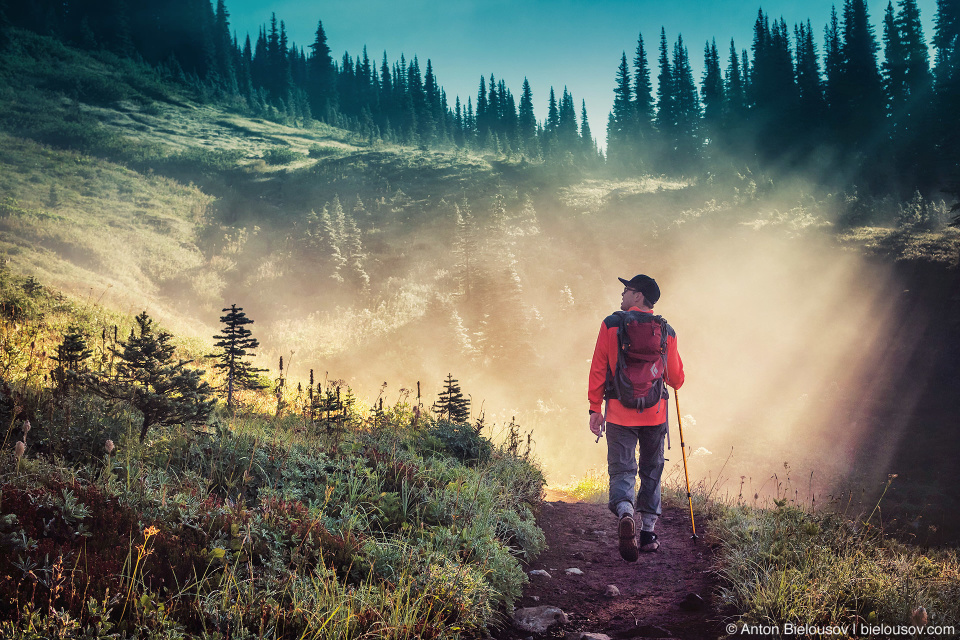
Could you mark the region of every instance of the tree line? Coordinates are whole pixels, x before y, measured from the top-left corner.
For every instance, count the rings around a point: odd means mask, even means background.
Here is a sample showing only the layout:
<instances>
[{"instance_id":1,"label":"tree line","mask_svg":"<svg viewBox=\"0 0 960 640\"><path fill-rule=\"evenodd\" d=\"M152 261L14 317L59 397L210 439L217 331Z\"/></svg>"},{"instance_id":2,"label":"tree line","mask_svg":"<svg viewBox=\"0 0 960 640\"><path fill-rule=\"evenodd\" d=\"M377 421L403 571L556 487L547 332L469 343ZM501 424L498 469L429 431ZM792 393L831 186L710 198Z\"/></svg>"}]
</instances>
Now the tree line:
<instances>
[{"instance_id":1,"label":"tree line","mask_svg":"<svg viewBox=\"0 0 960 640\"><path fill-rule=\"evenodd\" d=\"M242 43L231 30L226 0L171 0L161 3L130 3L123 0L36 0L28 4L0 0L0 25L16 26L55 36L79 47L105 49L147 62L200 85L220 99L233 100L258 114L297 124L318 120L355 131L366 139L435 148L455 147L509 154L632 175L643 172L701 174L743 167L776 168L817 167L823 181L838 180L873 192L928 193L956 179L960 142L953 118L960 110L960 0L938 0L931 56L916 0L887 1L879 41L865 0L844 0L839 11L834 7L823 29L823 52L818 51L816 29L809 19L791 26L758 10L749 51L731 40L724 56L714 39L705 44L702 78L695 79L687 46L680 35L671 46L662 27L654 69L641 32L631 61L624 51L615 75L614 104L607 121L607 156L598 151L583 100L579 106L566 87L559 97L551 86L546 119L539 123L534 115L532 90L525 79L518 100L501 79L480 77L477 96L455 97L452 106L428 59L422 69L419 58L373 61L366 51L334 61L320 20L312 43L305 48L290 42L284 22L273 15L252 40L248 33Z\"/></svg>"},{"instance_id":2,"label":"tree line","mask_svg":"<svg viewBox=\"0 0 960 640\"><path fill-rule=\"evenodd\" d=\"M792 26L759 10L749 52L731 40L723 60L715 39L705 43L703 73L698 87L691 70L688 50L680 35L670 48L665 30L661 29L657 65L657 88L654 94L645 42L640 34L631 66L624 51L615 78L615 100L608 127L607 161L617 172L658 171L700 173L744 164L776 168L819 167L821 180L829 184L833 175L872 192L891 192L905 197L917 188L926 194L955 179L960 150L955 116L960 112L960 1L938 0L932 44L934 53L932 63L916 0L888 1L884 12L879 43L864 0L844 0L840 13L834 6L823 31L823 53L819 53L810 19Z\"/></svg>"},{"instance_id":3,"label":"tree line","mask_svg":"<svg viewBox=\"0 0 960 640\"><path fill-rule=\"evenodd\" d=\"M313 119L356 131L366 140L392 142L430 148L456 146L538 158L552 157L597 166L603 160L586 120L586 103L581 103L581 122L578 126L574 97L565 88L559 101L551 88L548 120L543 125L535 121L531 86L525 81L519 102L501 79L481 77L477 96L456 97L452 106L428 59L424 68L417 57L390 62L385 51L379 63L371 59L366 49L355 57L346 52L335 62L320 20L312 43L306 49L290 41L285 23L274 14L253 40L248 33L241 43L230 29L229 13L224 0L172 0L162 3L131 4L122 0L38 0L30 4L0 0L0 22L60 38L80 48L107 50L161 67L176 78L192 82L215 98L240 102L257 114L300 126Z\"/></svg>"}]
</instances>

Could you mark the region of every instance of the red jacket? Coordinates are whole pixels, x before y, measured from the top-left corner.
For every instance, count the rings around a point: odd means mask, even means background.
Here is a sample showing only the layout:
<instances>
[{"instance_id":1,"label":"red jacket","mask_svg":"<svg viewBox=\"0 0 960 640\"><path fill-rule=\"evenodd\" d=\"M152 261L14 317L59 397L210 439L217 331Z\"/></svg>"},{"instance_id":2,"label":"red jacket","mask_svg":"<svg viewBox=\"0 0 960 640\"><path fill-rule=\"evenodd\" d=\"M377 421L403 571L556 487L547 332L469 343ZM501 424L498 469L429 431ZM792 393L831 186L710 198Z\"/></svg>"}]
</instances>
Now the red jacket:
<instances>
[{"instance_id":1,"label":"red jacket","mask_svg":"<svg viewBox=\"0 0 960 640\"><path fill-rule=\"evenodd\" d=\"M608 377L612 378L617 363L618 351L617 332L619 324L619 316L611 315L603 321L599 333L591 365L588 394L590 412L601 412L604 396L604 391ZM647 426L663 424L667 418L667 400L662 400L656 405L642 411L625 407L616 399L608 399L605 417L606 421L623 426ZM665 381L671 387L678 389L684 382L683 366L677 348L677 337L675 331L667 324L667 370ZM649 314L635 306L629 310Z\"/></svg>"}]
</instances>

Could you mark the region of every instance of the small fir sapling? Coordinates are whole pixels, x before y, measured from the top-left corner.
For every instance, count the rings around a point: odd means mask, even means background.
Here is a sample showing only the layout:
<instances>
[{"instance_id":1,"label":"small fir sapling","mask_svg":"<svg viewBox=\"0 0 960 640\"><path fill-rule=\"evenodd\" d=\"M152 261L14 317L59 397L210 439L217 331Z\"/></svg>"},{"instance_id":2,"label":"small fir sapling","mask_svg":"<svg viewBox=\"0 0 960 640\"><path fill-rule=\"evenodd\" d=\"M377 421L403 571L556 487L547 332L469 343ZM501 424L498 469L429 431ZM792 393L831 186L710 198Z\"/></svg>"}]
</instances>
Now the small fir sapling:
<instances>
[{"instance_id":1,"label":"small fir sapling","mask_svg":"<svg viewBox=\"0 0 960 640\"><path fill-rule=\"evenodd\" d=\"M245 315L242 307L232 306L221 310L227 313L219 319L224 326L220 334L214 336L214 346L221 349L220 353L207 356L218 360L214 368L225 372L227 378L226 385L228 409L233 406L234 389L260 390L267 387L261 382L258 374L263 373L266 369L252 367L245 358L256 356L254 350L260 346L258 340L252 337L252 332L245 326L254 322Z\"/></svg>"},{"instance_id":2,"label":"small fir sapling","mask_svg":"<svg viewBox=\"0 0 960 640\"><path fill-rule=\"evenodd\" d=\"M57 348L57 352L53 359L57 364L51 375L59 391L68 393L71 387L75 385L79 376L86 368L86 362L94 353L88 346L86 336L76 327L71 326L63 338L62 342Z\"/></svg>"},{"instance_id":3,"label":"small fir sapling","mask_svg":"<svg viewBox=\"0 0 960 640\"><path fill-rule=\"evenodd\" d=\"M111 353L117 360L114 372L87 373L83 375L84 384L94 393L106 399L127 401L144 416L139 441L144 441L151 426L168 426L202 422L208 418L213 409L214 401L209 398L213 388L201 378L204 371L186 368L188 360L174 359L175 346L171 344L172 334L154 328L152 320L145 311L136 317L136 327L132 329L128 340L109 347Z\"/></svg>"},{"instance_id":4,"label":"small fir sapling","mask_svg":"<svg viewBox=\"0 0 960 640\"><path fill-rule=\"evenodd\" d=\"M432 408L439 418L448 420L455 423L461 423L469 420L470 412L470 400L463 395L457 379L452 378L452 374L449 373L444 383L444 388Z\"/></svg>"}]
</instances>

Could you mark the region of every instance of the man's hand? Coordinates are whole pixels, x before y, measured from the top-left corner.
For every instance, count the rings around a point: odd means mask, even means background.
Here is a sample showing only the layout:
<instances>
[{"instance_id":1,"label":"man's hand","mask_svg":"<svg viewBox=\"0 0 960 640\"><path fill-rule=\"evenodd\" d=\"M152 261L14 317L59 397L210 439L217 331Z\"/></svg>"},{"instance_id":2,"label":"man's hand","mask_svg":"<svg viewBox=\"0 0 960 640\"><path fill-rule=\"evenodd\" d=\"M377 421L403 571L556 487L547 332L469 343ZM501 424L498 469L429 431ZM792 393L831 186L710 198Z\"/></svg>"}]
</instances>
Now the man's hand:
<instances>
[{"instance_id":1,"label":"man's hand","mask_svg":"<svg viewBox=\"0 0 960 640\"><path fill-rule=\"evenodd\" d=\"M602 413L596 412L591 414L590 413L589 425L590 431L599 438L601 436L604 422Z\"/></svg>"}]
</instances>

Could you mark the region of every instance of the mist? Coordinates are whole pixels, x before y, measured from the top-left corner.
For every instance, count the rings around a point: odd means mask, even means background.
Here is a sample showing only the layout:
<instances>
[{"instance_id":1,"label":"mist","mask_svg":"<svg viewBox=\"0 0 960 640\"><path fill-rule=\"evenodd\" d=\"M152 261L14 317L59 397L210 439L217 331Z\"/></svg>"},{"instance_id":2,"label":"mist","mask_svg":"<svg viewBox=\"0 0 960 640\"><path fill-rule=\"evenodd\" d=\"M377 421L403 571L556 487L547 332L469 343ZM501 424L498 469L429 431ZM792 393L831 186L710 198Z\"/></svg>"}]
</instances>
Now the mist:
<instances>
[{"instance_id":1,"label":"mist","mask_svg":"<svg viewBox=\"0 0 960 640\"><path fill-rule=\"evenodd\" d=\"M532 435L533 449L552 485L562 485L591 471L605 473L605 446L588 432L586 390L589 363L602 319L620 306L619 278L644 273L658 279L663 294L655 309L676 329L687 381L678 394L691 477L720 497L752 499L788 496L802 501L821 500L856 481L876 484L895 471L887 468L907 421L877 420L901 364L910 359L911 340L903 340L901 285L891 266L842 248L831 234L830 213L811 207L777 207L775 197L739 205L734 198L718 205L684 183L651 180L637 183L584 183L552 195L508 191L502 219L494 220L495 197L476 196L459 206L443 203L402 224L374 210L361 221L369 251L370 288L365 292L331 284L321 273L304 281L280 260L247 281L247 299L233 295L254 319L263 346L261 364L272 367L284 355L291 379L343 380L369 407L378 400L415 402L418 382L424 407L432 405L450 372L471 399L474 420L482 416L487 434L497 441L512 421ZM465 260L456 215L470 210L479 242ZM671 397L671 445L667 476L681 463L674 401ZM914 388L898 389L907 403L916 401L924 381L919 377ZM919 309L911 315L911 331L923 323ZM262 256L236 258L263 262ZM864 465L864 446L872 452Z\"/></svg>"}]
</instances>

